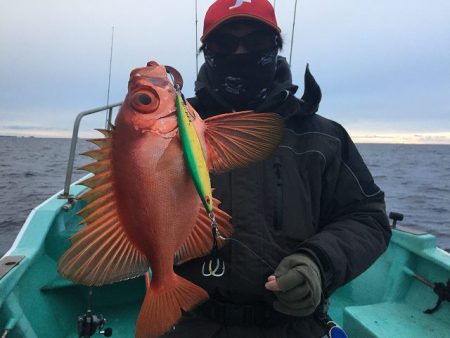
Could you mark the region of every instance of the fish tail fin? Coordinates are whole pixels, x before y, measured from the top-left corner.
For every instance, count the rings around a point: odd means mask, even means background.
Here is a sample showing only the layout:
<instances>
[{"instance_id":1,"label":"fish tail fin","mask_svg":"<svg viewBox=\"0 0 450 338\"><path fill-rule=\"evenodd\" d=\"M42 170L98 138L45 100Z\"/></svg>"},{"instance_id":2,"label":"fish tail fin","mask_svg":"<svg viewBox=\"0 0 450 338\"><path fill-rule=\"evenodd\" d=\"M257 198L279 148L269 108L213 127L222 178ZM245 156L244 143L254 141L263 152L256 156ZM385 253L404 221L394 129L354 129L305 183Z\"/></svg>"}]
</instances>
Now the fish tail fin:
<instances>
[{"instance_id":1,"label":"fish tail fin","mask_svg":"<svg viewBox=\"0 0 450 338\"><path fill-rule=\"evenodd\" d=\"M152 289L151 284L147 291L137 320L136 331L136 338L151 338L158 337L170 330L175 323L181 318L182 311L188 311L198 304L210 298L205 290L185 279L175 274L174 275L174 281L172 287L161 289Z\"/></svg>"}]
</instances>

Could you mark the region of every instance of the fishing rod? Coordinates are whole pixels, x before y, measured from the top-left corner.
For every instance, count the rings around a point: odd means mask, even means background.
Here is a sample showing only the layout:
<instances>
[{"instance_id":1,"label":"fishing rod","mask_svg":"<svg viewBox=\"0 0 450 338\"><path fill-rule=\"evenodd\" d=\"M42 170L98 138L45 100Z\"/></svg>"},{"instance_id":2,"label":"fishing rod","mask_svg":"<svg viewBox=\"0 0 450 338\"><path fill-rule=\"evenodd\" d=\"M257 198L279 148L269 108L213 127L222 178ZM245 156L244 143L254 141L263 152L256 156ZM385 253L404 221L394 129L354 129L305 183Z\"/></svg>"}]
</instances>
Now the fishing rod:
<instances>
[{"instance_id":1,"label":"fishing rod","mask_svg":"<svg viewBox=\"0 0 450 338\"><path fill-rule=\"evenodd\" d=\"M295 0L294 11L293 23L291 39L290 54L289 61L289 65L291 65L292 59L292 55L294 40L295 25L296 21L297 4L297 0Z\"/></svg>"},{"instance_id":2,"label":"fishing rod","mask_svg":"<svg viewBox=\"0 0 450 338\"><path fill-rule=\"evenodd\" d=\"M111 76L112 70L113 47L114 43L114 26L112 26L111 41L110 55L109 66L109 74L108 81L107 94L107 98L106 107L108 107L109 106L110 92ZM105 125L105 129L110 129L109 126L111 122L112 116L112 109L108 109L106 117Z\"/></svg>"},{"instance_id":3,"label":"fishing rod","mask_svg":"<svg viewBox=\"0 0 450 338\"><path fill-rule=\"evenodd\" d=\"M196 74L198 77L198 60L199 56L198 41L198 2L199 1L195 0L195 40L196 64Z\"/></svg>"}]
</instances>

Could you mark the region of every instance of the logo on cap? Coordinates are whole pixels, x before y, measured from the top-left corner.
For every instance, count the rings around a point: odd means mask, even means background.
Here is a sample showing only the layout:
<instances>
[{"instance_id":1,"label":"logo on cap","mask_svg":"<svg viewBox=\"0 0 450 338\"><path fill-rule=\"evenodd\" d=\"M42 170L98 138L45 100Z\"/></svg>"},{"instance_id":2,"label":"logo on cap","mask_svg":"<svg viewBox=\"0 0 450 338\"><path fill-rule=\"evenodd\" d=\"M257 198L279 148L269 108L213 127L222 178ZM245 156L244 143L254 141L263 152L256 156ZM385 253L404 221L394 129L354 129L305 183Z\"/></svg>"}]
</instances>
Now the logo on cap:
<instances>
[{"instance_id":1,"label":"logo on cap","mask_svg":"<svg viewBox=\"0 0 450 338\"><path fill-rule=\"evenodd\" d=\"M244 2L251 3L252 0L236 0L236 1L235 5L234 5L230 7L229 6L229 10L231 10L239 7L243 5Z\"/></svg>"}]
</instances>

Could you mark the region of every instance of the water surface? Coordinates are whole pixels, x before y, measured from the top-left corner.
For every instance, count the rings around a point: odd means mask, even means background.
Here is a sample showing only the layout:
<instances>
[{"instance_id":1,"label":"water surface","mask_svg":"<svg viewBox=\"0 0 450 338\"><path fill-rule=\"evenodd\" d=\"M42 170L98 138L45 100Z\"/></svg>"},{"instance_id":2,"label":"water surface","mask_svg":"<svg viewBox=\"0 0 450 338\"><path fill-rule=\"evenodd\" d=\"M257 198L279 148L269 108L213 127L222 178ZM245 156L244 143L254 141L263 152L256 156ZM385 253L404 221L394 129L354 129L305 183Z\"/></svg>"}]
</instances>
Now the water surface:
<instances>
[{"instance_id":1,"label":"water surface","mask_svg":"<svg viewBox=\"0 0 450 338\"><path fill-rule=\"evenodd\" d=\"M406 216L402 223L415 229L424 230L437 235L439 246L450 249L450 145L402 145L360 144L358 147L374 177L375 181L386 193L387 210L401 212ZM49 197L63 189L70 143L69 139L57 139L0 137L0 257L8 250L30 211ZM85 141L80 141L76 154L94 147L93 145ZM75 168L91 160L77 155ZM73 180L80 178L86 173L75 169Z\"/></svg>"}]
</instances>

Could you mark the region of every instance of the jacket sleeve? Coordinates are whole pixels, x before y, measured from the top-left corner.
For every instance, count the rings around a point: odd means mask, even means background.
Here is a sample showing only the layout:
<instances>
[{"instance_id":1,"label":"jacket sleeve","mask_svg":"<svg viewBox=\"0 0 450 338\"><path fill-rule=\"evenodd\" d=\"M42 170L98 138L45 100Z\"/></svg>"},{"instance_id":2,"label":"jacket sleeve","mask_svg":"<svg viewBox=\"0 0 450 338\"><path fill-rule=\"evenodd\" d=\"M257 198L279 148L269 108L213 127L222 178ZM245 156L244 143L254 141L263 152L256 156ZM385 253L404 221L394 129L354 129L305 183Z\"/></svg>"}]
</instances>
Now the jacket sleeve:
<instances>
[{"instance_id":1,"label":"jacket sleeve","mask_svg":"<svg viewBox=\"0 0 450 338\"><path fill-rule=\"evenodd\" d=\"M326 297L337 288L345 284L366 270L386 249L391 236L391 231L385 209L384 194L374 182L372 176L351 139L345 130L339 125L340 134L337 151L323 173L321 202L320 231L301 245L298 251L306 254L313 258L321 269L323 287Z\"/></svg>"}]
</instances>

